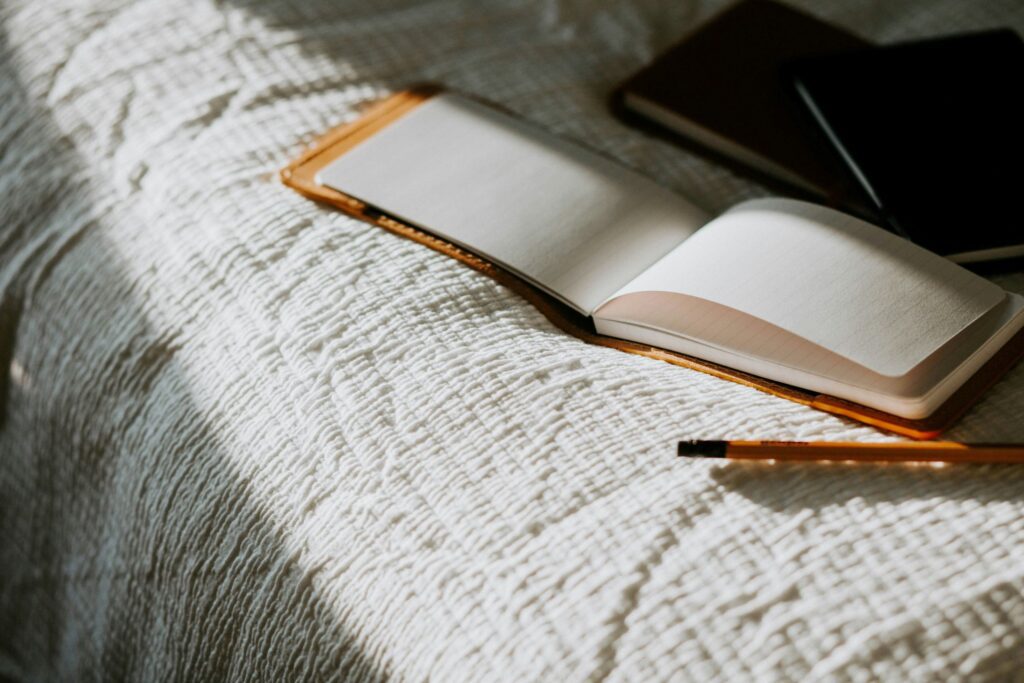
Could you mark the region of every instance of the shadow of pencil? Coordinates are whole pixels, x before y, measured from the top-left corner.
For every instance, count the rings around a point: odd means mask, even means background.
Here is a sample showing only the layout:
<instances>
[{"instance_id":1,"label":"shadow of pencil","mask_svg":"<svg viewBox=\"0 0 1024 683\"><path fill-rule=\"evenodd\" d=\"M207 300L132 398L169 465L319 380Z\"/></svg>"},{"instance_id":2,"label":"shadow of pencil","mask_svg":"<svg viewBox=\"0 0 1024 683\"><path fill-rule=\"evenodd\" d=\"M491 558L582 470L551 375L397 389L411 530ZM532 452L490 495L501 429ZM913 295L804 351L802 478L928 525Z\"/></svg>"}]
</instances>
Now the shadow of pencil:
<instances>
[{"instance_id":1,"label":"shadow of pencil","mask_svg":"<svg viewBox=\"0 0 1024 683\"><path fill-rule=\"evenodd\" d=\"M321 592L314 567L306 566L267 501L262 500L222 447L175 356L190 342L174 327L154 326L137 276L127 272L100 226L108 214L96 205L74 145L27 93L4 29L0 26L0 384L4 400L0 435L0 677L5 680L308 679L385 680L390 666L384 656L365 657L360 639Z\"/></svg>"},{"instance_id":2,"label":"shadow of pencil","mask_svg":"<svg viewBox=\"0 0 1024 683\"><path fill-rule=\"evenodd\" d=\"M857 498L867 506L883 503L894 504L911 500L968 500L983 505L1003 501L1024 501L1024 468L1013 466L870 464L815 463L782 463L730 462L712 470L712 477L725 488L775 511L819 510L828 506L843 505Z\"/></svg>"}]
</instances>

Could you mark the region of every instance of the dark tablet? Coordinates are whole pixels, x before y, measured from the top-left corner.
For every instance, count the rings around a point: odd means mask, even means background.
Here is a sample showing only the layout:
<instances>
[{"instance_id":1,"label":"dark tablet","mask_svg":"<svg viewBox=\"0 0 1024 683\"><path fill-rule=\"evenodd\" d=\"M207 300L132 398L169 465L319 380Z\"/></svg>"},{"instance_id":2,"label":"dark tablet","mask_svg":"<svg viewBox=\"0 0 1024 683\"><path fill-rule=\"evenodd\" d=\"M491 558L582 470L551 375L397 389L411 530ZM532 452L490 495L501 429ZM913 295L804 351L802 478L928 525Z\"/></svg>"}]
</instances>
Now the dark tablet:
<instances>
[{"instance_id":1,"label":"dark tablet","mask_svg":"<svg viewBox=\"0 0 1024 683\"><path fill-rule=\"evenodd\" d=\"M857 51L800 61L789 66L790 74L799 96L892 228L918 244L960 262L986 261L1024 255L1024 214L1018 196L1024 189L1024 132L1024 99L1021 86L1024 78L1024 44L1014 31L998 30Z\"/></svg>"}]
</instances>

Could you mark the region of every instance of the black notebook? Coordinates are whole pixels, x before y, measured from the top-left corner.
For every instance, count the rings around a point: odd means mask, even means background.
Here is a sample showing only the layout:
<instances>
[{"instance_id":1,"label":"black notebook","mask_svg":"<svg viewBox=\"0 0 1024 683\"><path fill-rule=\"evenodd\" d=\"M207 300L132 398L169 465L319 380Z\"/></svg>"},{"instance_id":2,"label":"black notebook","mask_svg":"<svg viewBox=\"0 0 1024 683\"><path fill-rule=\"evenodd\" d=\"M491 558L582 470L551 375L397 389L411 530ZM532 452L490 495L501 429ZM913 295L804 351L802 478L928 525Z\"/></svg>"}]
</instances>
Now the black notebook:
<instances>
[{"instance_id":1,"label":"black notebook","mask_svg":"<svg viewBox=\"0 0 1024 683\"><path fill-rule=\"evenodd\" d=\"M798 94L892 229L925 248L963 263L1024 256L1024 231L1017 196L1024 180L1019 164L1024 157L1024 99L1020 94L1024 68L1024 44L1014 31L999 30L861 50L797 62L789 68Z\"/></svg>"},{"instance_id":2,"label":"black notebook","mask_svg":"<svg viewBox=\"0 0 1024 683\"><path fill-rule=\"evenodd\" d=\"M866 47L869 43L849 32L809 14L771 0L741 0L696 29L621 86L612 99L616 111L639 116L742 165L839 206L859 209L862 203L857 186L807 116L779 69L795 59Z\"/></svg>"}]
</instances>

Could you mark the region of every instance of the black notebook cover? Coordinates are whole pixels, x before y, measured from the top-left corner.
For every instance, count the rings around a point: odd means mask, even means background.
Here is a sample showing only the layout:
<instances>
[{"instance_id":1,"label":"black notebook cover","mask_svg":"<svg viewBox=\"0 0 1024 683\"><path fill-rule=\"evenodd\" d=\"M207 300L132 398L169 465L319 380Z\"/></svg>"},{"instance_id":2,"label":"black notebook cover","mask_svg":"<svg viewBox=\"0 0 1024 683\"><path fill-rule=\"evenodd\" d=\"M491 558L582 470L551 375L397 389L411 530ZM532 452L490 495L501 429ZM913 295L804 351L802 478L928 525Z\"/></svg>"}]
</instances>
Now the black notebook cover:
<instances>
[{"instance_id":1,"label":"black notebook cover","mask_svg":"<svg viewBox=\"0 0 1024 683\"><path fill-rule=\"evenodd\" d=\"M742 0L700 26L617 89L613 103L621 114L624 109L759 172L849 209L852 202L861 199L858 187L806 115L781 72L781 67L798 58L866 47L869 43L849 32L789 6L769 0Z\"/></svg>"},{"instance_id":2,"label":"black notebook cover","mask_svg":"<svg viewBox=\"0 0 1024 683\"><path fill-rule=\"evenodd\" d=\"M1007 29L868 49L793 63L791 72L797 92L892 228L916 243L960 262L983 261L1024 255L1024 229L1018 197L1024 178L1020 165L1024 159L1024 102L1020 87L1024 78L1024 45L1017 34Z\"/></svg>"}]
</instances>

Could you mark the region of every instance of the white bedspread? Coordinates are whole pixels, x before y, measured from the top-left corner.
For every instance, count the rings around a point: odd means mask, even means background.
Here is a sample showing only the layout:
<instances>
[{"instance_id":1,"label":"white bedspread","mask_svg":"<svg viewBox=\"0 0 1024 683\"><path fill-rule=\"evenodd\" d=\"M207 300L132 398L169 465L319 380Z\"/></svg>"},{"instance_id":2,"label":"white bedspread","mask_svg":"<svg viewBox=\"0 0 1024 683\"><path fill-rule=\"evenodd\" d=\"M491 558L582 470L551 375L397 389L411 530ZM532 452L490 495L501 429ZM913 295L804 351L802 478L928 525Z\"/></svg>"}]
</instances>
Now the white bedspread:
<instances>
[{"instance_id":1,"label":"white bedspread","mask_svg":"<svg viewBox=\"0 0 1024 683\"><path fill-rule=\"evenodd\" d=\"M275 172L319 132L357 116L362 105L412 82L433 80L498 101L538 124L601 150L715 211L766 191L707 161L617 123L605 110L608 90L719 6L694 2L407 3L5 0L0 10L0 359L4 418L0 435L0 679L75 679L658 680L1003 680L1024 669L1024 471L1019 468L751 467L676 460L677 438L884 439L880 432L694 372L586 344L561 333L514 294L449 259L303 199L276 182ZM819 14L881 41L1024 22L1020 2L833 2L803 3ZM1018 367L949 436L975 440L1024 440L1024 367ZM1024 275L999 277L1002 286L1024 292Z\"/></svg>"}]
</instances>

